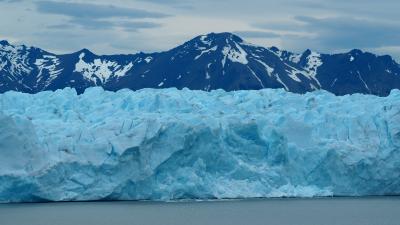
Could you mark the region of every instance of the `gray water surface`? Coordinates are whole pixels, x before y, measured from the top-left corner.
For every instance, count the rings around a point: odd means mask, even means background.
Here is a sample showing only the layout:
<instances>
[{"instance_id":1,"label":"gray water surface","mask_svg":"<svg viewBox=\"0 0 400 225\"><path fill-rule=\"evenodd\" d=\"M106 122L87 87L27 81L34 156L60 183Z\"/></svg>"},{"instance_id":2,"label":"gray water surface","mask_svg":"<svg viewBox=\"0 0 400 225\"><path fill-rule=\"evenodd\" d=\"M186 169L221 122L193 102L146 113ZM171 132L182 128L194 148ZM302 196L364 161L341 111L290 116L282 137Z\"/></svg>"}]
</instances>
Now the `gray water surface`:
<instances>
[{"instance_id":1,"label":"gray water surface","mask_svg":"<svg viewBox=\"0 0 400 225\"><path fill-rule=\"evenodd\" d=\"M147 224L156 225L203 225L207 224L230 225L255 225L262 224L293 225L400 225L400 197L388 197L384 198L339 198L307 199L277 199L230 201L161 203L153 202L97 202L22 204L0 204L0 225L117 225L134 224L143 225Z\"/></svg>"}]
</instances>

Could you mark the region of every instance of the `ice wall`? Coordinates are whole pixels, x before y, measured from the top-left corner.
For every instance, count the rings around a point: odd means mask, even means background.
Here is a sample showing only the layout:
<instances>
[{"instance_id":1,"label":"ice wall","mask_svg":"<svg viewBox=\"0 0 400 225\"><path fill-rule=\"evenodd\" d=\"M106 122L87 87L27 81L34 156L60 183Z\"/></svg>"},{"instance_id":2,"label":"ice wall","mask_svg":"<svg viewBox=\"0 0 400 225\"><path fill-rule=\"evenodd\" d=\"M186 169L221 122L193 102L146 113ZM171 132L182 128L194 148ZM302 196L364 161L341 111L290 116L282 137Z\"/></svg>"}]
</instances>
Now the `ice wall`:
<instances>
[{"instance_id":1,"label":"ice wall","mask_svg":"<svg viewBox=\"0 0 400 225\"><path fill-rule=\"evenodd\" d=\"M387 97L357 95L338 97L323 91L319 91L302 95L288 93L282 90L241 91L235 92L214 91L208 92L173 89L107 92L99 88L90 88L82 95L77 95L73 89L67 89L33 95L11 92L0 95L0 202L90 200L135 200L148 199L157 200L192 199L267 197L293 196L302 197L340 195L358 196L365 195L400 195L400 91L394 91Z\"/></svg>"}]
</instances>

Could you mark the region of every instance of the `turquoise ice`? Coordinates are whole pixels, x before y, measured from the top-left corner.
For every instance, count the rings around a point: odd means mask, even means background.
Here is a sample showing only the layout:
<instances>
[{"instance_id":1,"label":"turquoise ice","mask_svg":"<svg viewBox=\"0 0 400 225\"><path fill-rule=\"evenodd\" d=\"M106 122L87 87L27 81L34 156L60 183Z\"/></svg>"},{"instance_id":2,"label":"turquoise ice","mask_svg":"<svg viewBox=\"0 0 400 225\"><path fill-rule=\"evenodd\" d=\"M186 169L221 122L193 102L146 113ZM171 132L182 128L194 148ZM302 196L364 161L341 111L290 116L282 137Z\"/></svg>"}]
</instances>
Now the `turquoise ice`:
<instances>
[{"instance_id":1,"label":"turquoise ice","mask_svg":"<svg viewBox=\"0 0 400 225\"><path fill-rule=\"evenodd\" d=\"M173 89L107 92L99 88L91 88L79 96L72 88L32 95L14 92L0 94L0 202L100 200L157 200L274 197L352 196L375 195L400 195L400 91L394 90L388 98L360 94L338 97L322 90L301 95L278 90L224 92L220 90L209 92Z\"/></svg>"}]
</instances>

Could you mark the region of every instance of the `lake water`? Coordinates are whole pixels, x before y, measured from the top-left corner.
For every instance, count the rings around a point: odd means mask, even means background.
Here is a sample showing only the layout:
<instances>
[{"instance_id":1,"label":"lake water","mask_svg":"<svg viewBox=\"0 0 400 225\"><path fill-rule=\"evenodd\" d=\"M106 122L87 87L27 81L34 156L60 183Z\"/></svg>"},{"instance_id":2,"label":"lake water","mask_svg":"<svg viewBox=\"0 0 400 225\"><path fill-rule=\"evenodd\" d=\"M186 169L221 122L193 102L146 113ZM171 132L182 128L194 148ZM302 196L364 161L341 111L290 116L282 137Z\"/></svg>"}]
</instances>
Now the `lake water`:
<instances>
[{"instance_id":1,"label":"lake water","mask_svg":"<svg viewBox=\"0 0 400 225\"><path fill-rule=\"evenodd\" d=\"M61 203L21 204L0 204L0 225L116 225L134 224L143 225L147 224L156 225L202 225L206 224L231 225L256 225L260 224L295 225L400 225L400 197L387 197L385 198L337 198L305 199L277 199L255 200L229 201L161 203L155 202L95 202Z\"/></svg>"}]
</instances>

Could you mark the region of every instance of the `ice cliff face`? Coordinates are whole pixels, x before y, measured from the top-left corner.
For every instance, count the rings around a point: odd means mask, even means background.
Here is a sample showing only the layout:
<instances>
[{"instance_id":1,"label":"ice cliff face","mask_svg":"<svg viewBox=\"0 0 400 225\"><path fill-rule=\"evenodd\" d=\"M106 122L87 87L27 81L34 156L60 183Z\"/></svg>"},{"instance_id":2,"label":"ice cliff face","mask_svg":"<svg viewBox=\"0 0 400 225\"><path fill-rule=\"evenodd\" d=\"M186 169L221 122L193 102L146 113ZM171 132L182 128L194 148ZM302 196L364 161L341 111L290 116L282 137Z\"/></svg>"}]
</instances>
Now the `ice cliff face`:
<instances>
[{"instance_id":1,"label":"ice cliff face","mask_svg":"<svg viewBox=\"0 0 400 225\"><path fill-rule=\"evenodd\" d=\"M338 97L323 91L300 95L278 90L244 91L232 92L216 91L208 92L171 89L107 92L99 88L91 88L79 96L71 89L40 93L33 95L11 92L0 95L0 202L83 200L131 200L150 199L154 200L264 197L294 196L367 195L400 195L400 91L394 91L387 97L357 95Z\"/></svg>"}]
</instances>

